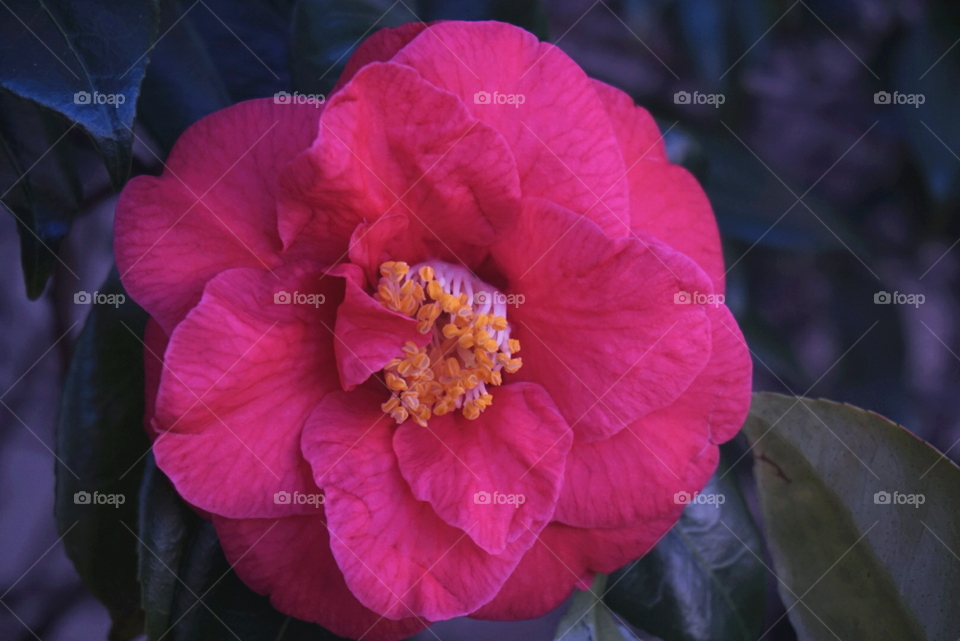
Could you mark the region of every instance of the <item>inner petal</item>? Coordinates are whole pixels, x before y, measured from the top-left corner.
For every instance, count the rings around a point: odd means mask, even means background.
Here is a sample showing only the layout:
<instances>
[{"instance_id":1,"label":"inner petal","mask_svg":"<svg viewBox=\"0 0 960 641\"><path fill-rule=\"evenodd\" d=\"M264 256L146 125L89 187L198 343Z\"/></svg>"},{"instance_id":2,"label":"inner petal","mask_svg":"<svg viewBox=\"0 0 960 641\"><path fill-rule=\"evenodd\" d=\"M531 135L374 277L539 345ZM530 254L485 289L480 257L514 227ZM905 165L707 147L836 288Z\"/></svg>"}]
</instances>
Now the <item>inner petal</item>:
<instances>
[{"instance_id":1,"label":"inner petal","mask_svg":"<svg viewBox=\"0 0 960 641\"><path fill-rule=\"evenodd\" d=\"M421 426L433 415L442 415L459 408L467 419L475 419L494 401L486 386L501 386L503 371L513 374L522 366L521 359L513 357L520 349L519 341L510 338L506 296L478 278L465 268L440 261L427 261L412 267L403 262L387 261L380 266L381 277L374 298L386 308L417 319L419 332L432 335L432 341L422 349L410 341L403 348L404 356L390 361L383 369L384 381L393 394L382 406L399 424L412 417Z\"/></svg>"}]
</instances>

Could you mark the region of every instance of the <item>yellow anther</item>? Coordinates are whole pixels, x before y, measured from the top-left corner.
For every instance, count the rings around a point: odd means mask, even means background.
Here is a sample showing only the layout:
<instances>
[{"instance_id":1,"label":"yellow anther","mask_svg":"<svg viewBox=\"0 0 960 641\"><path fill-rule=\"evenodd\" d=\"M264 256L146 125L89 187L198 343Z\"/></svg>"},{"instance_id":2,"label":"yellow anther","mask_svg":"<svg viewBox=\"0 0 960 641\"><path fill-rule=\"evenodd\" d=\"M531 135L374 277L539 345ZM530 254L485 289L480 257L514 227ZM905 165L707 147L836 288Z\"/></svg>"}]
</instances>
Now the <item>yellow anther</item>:
<instances>
[{"instance_id":1,"label":"yellow anther","mask_svg":"<svg viewBox=\"0 0 960 641\"><path fill-rule=\"evenodd\" d=\"M384 366L384 381L392 396L380 406L399 424L411 418L424 427L432 416L441 416L459 408L467 419L476 419L494 400L485 386L502 384L504 372L515 373L523 363L512 356L521 349L518 340L508 338L509 326L506 318L492 313L477 314L465 290L454 294L451 289L459 286L461 276L451 277L446 267L441 278L448 285L441 285L434 267L425 265L413 270L403 261L387 261L380 266L381 278L373 297L385 307L415 319L418 333L432 338L424 349L409 341L402 347L403 357L393 359Z\"/></svg>"}]
</instances>

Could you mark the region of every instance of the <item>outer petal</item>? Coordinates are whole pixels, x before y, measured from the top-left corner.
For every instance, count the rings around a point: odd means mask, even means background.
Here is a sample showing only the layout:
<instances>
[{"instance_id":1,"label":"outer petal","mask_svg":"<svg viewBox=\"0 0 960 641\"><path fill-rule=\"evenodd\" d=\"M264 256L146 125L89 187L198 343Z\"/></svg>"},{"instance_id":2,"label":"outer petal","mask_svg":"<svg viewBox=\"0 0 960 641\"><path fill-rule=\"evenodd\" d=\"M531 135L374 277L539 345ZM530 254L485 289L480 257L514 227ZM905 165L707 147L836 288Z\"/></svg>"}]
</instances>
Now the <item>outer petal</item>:
<instances>
[{"instance_id":1,"label":"outer petal","mask_svg":"<svg viewBox=\"0 0 960 641\"><path fill-rule=\"evenodd\" d=\"M422 348L431 342L432 334L422 335L417 329L417 320L387 309L362 288L365 278L361 267L351 264L342 264L330 269L330 277L343 277L347 283L343 301L339 307L334 331L336 339L334 347L341 382L344 390L351 390L382 369L391 359L402 356L402 349L406 342L413 342Z\"/></svg>"},{"instance_id":2,"label":"outer petal","mask_svg":"<svg viewBox=\"0 0 960 641\"><path fill-rule=\"evenodd\" d=\"M370 35L357 49L347 62L341 75L333 89L331 95L337 92L351 80L362 67L374 62L387 62L401 49L428 26L421 22L409 22L394 28L383 28Z\"/></svg>"},{"instance_id":3,"label":"outer petal","mask_svg":"<svg viewBox=\"0 0 960 641\"><path fill-rule=\"evenodd\" d=\"M203 298L175 330L166 353L166 367L161 376L154 426L161 434L153 444L158 466L167 474L185 500L209 512L235 518L280 516L311 508L274 503L275 492L316 492L308 465L300 453L300 433L306 418L328 391L338 388L331 334L323 325L333 326L335 310L343 291L338 279L319 279L323 269L309 263L277 269L276 275L243 267L216 276L205 288ZM324 304L316 305L274 304L274 293L283 290L326 297Z\"/></svg>"},{"instance_id":4,"label":"outer petal","mask_svg":"<svg viewBox=\"0 0 960 641\"><path fill-rule=\"evenodd\" d=\"M512 155L497 131L472 117L456 97L435 88L406 66L375 62L363 68L346 87L328 101L319 135L313 146L286 169L281 176L280 232L286 247L297 241L297 248L315 252L312 242L331 240L344 249L355 228L363 221L372 222L389 213L401 213L410 219L404 254L394 257L414 263L429 255L453 262L473 263L482 258L494 238L515 224L519 209L519 181ZM330 262L341 260L342 249L334 255L319 257Z\"/></svg>"},{"instance_id":5,"label":"outer petal","mask_svg":"<svg viewBox=\"0 0 960 641\"><path fill-rule=\"evenodd\" d=\"M493 391L494 403L475 420L466 420L459 411L432 418L425 428L408 419L394 434L393 442L402 474L409 484L416 499L429 502L442 520L467 532L481 548L493 554L501 554L509 544L528 532L539 533L552 517L564 476L564 462L572 441L572 433L543 388L529 383L514 383ZM515 503L497 504L498 495L504 495Z\"/></svg>"},{"instance_id":6,"label":"outer petal","mask_svg":"<svg viewBox=\"0 0 960 641\"><path fill-rule=\"evenodd\" d=\"M350 591L331 553L326 523L321 508L317 513L273 519L230 519L214 516L214 523L227 559L244 582L257 593L269 595L272 605L282 612L296 618L317 623L339 636L376 641L392 641L408 637L425 628L431 622L410 618L394 621L377 614L360 604Z\"/></svg>"},{"instance_id":7,"label":"outer petal","mask_svg":"<svg viewBox=\"0 0 960 641\"><path fill-rule=\"evenodd\" d=\"M122 192L116 210L114 247L117 265L127 292L170 334L176 325L199 300L205 284L218 273L236 267L273 268L280 264L280 240L277 232L276 177L280 168L309 146L316 135L320 110L302 105L276 105L271 98L244 102L217 112L194 124L179 138L160 177L142 176L134 178Z\"/></svg>"},{"instance_id":8,"label":"outer petal","mask_svg":"<svg viewBox=\"0 0 960 641\"><path fill-rule=\"evenodd\" d=\"M630 196L630 217L632 230L639 234L648 234L654 236L695 260L713 281L715 293L724 293L724 264L717 221L705 193L694 177L683 167L671 164L666 158L665 147L655 122L645 109L634 105L633 101L626 93L598 81L592 83L606 108L617 136L628 172Z\"/></svg>"},{"instance_id":9,"label":"outer petal","mask_svg":"<svg viewBox=\"0 0 960 641\"><path fill-rule=\"evenodd\" d=\"M547 201L527 198L520 225L511 237L499 245L493 254L508 279L508 293L524 295L524 302L509 312L514 334L522 345L523 366L513 378L536 382L546 387L579 440L589 441L607 438L641 416L672 403L704 368L710 356L710 324L701 305L676 305L674 296L681 291L710 292L710 281L692 261L651 239L645 242L635 237L611 241L593 223Z\"/></svg>"},{"instance_id":10,"label":"outer petal","mask_svg":"<svg viewBox=\"0 0 960 641\"><path fill-rule=\"evenodd\" d=\"M546 198L593 219L610 237L628 236L629 202L626 182L620 180L626 170L610 121L587 76L566 54L551 44L539 42L535 36L515 26L494 22L441 22L423 31L392 58L392 62L412 66L429 82L458 96L474 116L498 130L507 142L516 160L524 196ZM523 95L523 104L493 104L494 93L508 95ZM491 100L485 104L478 103L478 92L486 92Z\"/></svg>"},{"instance_id":11,"label":"outer petal","mask_svg":"<svg viewBox=\"0 0 960 641\"><path fill-rule=\"evenodd\" d=\"M683 509L682 505L674 504L669 512L650 519L634 527L614 529L587 529L571 527L558 523L548 525L511 575L496 598L470 616L475 618L501 620L525 619L541 616L558 606L575 588L587 589L595 573L609 573L643 556L670 530L679 518ZM718 457L718 448L710 447L691 463L686 472L686 484L690 487L702 488L716 468Z\"/></svg>"},{"instance_id":12,"label":"outer petal","mask_svg":"<svg viewBox=\"0 0 960 641\"><path fill-rule=\"evenodd\" d=\"M752 367L749 353L732 316L725 306L708 308L712 323L713 349L710 362L689 388L670 406L650 413L607 440L576 444L570 453L562 496L555 517L558 521L580 527L620 528L631 526L675 512L675 493L699 491L703 487L689 484L684 470L707 449L716 449L716 444L728 440L740 429L749 409ZM606 495L606 501L596 501L598 494Z\"/></svg>"},{"instance_id":13,"label":"outer petal","mask_svg":"<svg viewBox=\"0 0 960 641\"><path fill-rule=\"evenodd\" d=\"M428 503L417 501L400 473L393 449L391 420L378 409L384 398L362 387L350 392L337 392L326 397L309 420L303 435L303 452L313 467L315 481L324 488L332 551L350 589L363 605L394 620L413 615L434 621L469 614L494 597L531 542L532 534L510 543L502 555L488 555L466 533L443 522Z\"/></svg>"}]
</instances>

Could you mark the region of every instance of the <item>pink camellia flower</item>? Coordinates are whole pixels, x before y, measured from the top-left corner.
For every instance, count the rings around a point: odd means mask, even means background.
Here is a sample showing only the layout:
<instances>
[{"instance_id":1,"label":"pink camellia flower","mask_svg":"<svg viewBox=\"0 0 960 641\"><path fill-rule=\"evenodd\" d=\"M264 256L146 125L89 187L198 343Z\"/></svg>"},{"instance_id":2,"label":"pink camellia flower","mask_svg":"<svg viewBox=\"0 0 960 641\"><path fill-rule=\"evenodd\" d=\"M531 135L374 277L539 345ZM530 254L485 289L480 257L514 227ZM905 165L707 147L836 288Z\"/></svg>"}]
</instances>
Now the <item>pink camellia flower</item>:
<instances>
[{"instance_id":1,"label":"pink camellia flower","mask_svg":"<svg viewBox=\"0 0 960 641\"><path fill-rule=\"evenodd\" d=\"M674 495L701 490L718 463L718 447L738 431L748 407L752 364L738 327L722 301L724 270L717 227L706 197L690 174L670 162L652 117L620 91L590 79L560 50L511 25L444 22L382 30L362 43L325 105L268 99L244 102L209 116L185 132L172 151L163 175L131 180L117 204L115 256L127 290L153 317L147 328L147 422L157 463L185 500L209 516L239 577L283 612L352 638L399 639L452 616L508 620L542 616L593 579L645 554L677 520L684 505Z\"/></svg>"}]
</instances>

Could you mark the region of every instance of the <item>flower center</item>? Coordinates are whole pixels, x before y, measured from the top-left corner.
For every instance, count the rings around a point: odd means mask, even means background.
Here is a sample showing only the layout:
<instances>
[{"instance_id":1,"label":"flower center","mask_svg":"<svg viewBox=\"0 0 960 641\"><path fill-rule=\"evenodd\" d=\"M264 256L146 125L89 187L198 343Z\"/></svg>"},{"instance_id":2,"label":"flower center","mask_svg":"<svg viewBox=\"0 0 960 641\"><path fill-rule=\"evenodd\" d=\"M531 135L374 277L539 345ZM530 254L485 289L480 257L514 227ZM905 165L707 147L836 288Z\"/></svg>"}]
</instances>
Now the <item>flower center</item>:
<instances>
[{"instance_id":1,"label":"flower center","mask_svg":"<svg viewBox=\"0 0 960 641\"><path fill-rule=\"evenodd\" d=\"M432 341L423 349L408 341L403 349L404 357L392 359L384 368L384 380L393 394L381 407L400 424L410 417L423 427L432 415L442 415L459 408L467 419L475 419L494 401L486 386L502 385L502 370L512 374L522 366L521 359L512 357L520 348L519 341L511 338L505 296L477 278L467 269L438 261L428 261L412 267L403 262L387 261L380 266L381 278L374 298L388 309L418 319L417 329L423 334L432 334Z\"/></svg>"}]
</instances>

